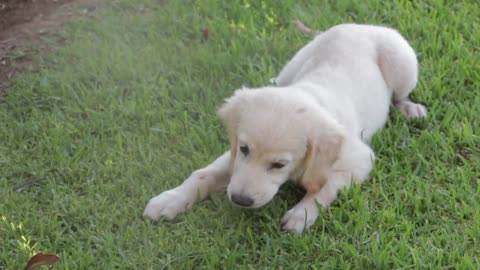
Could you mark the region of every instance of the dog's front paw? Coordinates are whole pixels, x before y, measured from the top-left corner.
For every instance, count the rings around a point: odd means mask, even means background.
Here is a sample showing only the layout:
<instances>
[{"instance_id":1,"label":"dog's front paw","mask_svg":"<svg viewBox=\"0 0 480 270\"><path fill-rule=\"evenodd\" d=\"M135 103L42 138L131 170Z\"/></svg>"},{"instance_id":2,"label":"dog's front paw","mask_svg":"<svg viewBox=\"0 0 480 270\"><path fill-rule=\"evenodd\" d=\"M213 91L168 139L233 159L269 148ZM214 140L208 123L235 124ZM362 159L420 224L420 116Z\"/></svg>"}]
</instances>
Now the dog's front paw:
<instances>
[{"instance_id":1,"label":"dog's front paw","mask_svg":"<svg viewBox=\"0 0 480 270\"><path fill-rule=\"evenodd\" d=\"M301 202L291 209L285 213L281 221L283 225L283 229L300 234L306 229L312 225L316 220L318 216L318 208L314 202L307 204Z\"/></svg>"},{"instance_id":2,"label":"dog's front paw","mask_svg":"<svg viewBox=\"0 0 480 270\"><path fill-rule=\"evenodd\" d=\"M405 100L398 102L396 105L400 111L405 117L410 118L423 118L427 116L427 111L426 107L420 104L415 103L409 100Z\"/></svg>"},{"instance_id":3,"label":"dog's front paw","mask_svg":"<svg viewBox=\"0 0 480 270\"><path fill-rule=\"evenodd\" d=\"M150 200L145 209L143 215L149 218L154 221L157 221L163 218L170 220L174 219L177 215L184 212L192 206L193 200L184 192L178 189L173 189L171 190L165 191Z\"/></svg>"},{"instance_id":4,"label":"dog's front paw","mask_svg":"<svg viewBox=\"0 0 480 270\"><path fill-rule=\"evenodd\" d=\"M278 84L278 78L276 77L272 78L269 79L271 80L269 80L272 85L277 86Z\"/></svg>"}]
</instances>

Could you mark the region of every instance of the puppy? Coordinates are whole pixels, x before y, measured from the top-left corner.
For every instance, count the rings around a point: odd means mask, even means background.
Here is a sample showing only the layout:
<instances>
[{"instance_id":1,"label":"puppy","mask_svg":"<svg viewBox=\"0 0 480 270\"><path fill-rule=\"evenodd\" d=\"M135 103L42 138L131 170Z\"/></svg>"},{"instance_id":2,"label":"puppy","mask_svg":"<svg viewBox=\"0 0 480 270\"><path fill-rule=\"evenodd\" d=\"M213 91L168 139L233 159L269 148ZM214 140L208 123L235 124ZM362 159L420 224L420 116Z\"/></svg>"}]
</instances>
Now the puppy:
<instances>
[{"instance_id":1,"label":"puppy","mask_svg":"<svg viewBox=\"0 0 480 270\"><path fill-rule=\"evenodd\" d=\"M274 196L281 185L289 179L303 187L306 192L304 198L284 215L281 221L284 229L300 234L316 221L319 210L316 205L326 207L334 201L340 188L349 187L351 182L362 183L368 176L372 168L374 153L368 144L376 131L383 127L386 122L391 102L408 118L426 117L426 108L409 100L408 95L416 87L418 71L416 54L405 39L395 30L379 26L351 24L341 24L320 34L298 52L283 69L275 80L277 85L251 89L242 88L226 101L218 112L228 132L231 149L209 165L192 173L181 185L152 198L143 214L153 220L170 219L192 207L194 203L207 197L209 193L226 188L229 200L240 207L257 208L266 205Z\"/></svg>"}]
</instances>

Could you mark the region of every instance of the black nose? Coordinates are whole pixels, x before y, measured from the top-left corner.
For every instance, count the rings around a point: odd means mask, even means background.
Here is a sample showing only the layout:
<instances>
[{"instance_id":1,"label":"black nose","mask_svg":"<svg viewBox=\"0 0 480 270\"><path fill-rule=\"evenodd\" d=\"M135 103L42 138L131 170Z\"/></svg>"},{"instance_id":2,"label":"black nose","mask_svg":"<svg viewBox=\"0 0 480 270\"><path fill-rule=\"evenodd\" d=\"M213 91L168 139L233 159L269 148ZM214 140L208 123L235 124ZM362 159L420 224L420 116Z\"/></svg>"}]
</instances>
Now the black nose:
<instances>
[{"instance_id":1,"label":"black nose","mask_svg":"<svg viewBox=\"0 0 480 270\"><path fill-rule=\"evenodd\" d=\"M238 194L232 194L231 197L231 201L236 204L240 206L247 207L252 206L254 202L254 200L247 196L242 195Z\"/></svg>"}]
</instances>

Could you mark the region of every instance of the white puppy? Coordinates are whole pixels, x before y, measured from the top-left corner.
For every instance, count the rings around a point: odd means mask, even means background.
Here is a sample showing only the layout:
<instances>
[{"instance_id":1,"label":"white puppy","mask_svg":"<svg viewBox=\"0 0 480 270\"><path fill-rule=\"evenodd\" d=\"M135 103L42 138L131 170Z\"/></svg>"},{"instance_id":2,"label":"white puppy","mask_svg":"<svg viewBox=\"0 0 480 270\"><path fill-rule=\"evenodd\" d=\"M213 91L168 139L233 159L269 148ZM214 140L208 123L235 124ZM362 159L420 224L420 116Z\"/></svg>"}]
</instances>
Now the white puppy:
<instances>
[{"instance_id":1,"label":"white puppy","mask_svg":"<svg viewBox=\"0 0 480 270\"><path fill-rule=\"evenodd\" d=\"M171 219L190 208L196 201L206 198L210 192L227 188L228 197L235 204L243 207L256 208L267 204L274 196L281 185L289 179L301 185L306 191L304 198L284 215L282 222L286 230L300 233L315 222L318 216L317 204L326 207L336 198L339 189L350 186L352 180L360 184L367 178L372 168L373 152L368 144L373 134L385 125L391 101L407 117L426 117L426 108L409 100L408 95L416 87L418 69L416 55L405 39L395 30L378 26L350 24L341 24L320 34L295 55L275 80L278 86L237 90L232 98L228 99L219 112L229 133L231 150L206 167L196 171L178 187L164 192L150 200L143 214L154 220L164 218Z\"/></svg>"}]
</instances>

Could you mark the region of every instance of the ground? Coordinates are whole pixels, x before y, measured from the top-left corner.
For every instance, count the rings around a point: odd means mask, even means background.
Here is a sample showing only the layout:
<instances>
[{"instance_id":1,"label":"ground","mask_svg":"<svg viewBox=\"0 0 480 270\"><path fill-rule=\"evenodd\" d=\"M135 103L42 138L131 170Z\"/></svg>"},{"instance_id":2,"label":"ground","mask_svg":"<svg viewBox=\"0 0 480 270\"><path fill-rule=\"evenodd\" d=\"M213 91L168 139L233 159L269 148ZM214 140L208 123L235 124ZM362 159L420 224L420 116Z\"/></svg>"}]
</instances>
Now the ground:
<instances>
[{"instance_id":1,"label":"ground","mask_svg":"<svg viewBox=\"0 0 480 270\"><path fill-rule=\"evenodd\" d=\"M35 65L32 60L32 56L37 56L44 51L49 50L52 44L44 40L52 37L61 30L61 28L67 19L80 9L86 9L94 7L96 2L92 0L0 0L0 94L5 92L8 86L7 81L11 79L19 72L26 70L32 71Z\"/></svg>"},{"instance_id":2,"label":"ground","mask_svg":"<svg viewBox=\"0 0 480 270\"><path fill-rule=\"evenodd\" d=\"M81 10L55 34L40 36L52 49L30 51L34 71L23 70L9 82L8 93L0 99L0 269L22 269L30 256L39 252L56 254L62 259L53 269L480 269L480 122L480 63L478 59L480 44L480 10L477 1L237 1L198 0L193 1L111 0L84 17ZM318 222L300 237L281 230L280 217L302 197L302 191L292 186L285 186L268 206L258 210L246 210L233 207L223 193L216 194L173 221L153 224L141 216L150 197L181 183L192 171L206 165L228 148L228 139L215 112L224 100L242 85L254 87L268 84L294 52L312 38L292 26L293 19L299 19L312 28L320 30L342 22L382 24L397 28L410 42L420 61L419 83L412 98L428 107L430 115L424 120L406 121L393 109L385 128L374 137L372 144L377 156L374 171L363 185L342 191L337 201L327 209L321 209ZM22 53L13 49L13 56Z\"/></svg>"}]
</instances>

